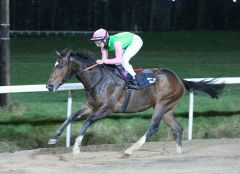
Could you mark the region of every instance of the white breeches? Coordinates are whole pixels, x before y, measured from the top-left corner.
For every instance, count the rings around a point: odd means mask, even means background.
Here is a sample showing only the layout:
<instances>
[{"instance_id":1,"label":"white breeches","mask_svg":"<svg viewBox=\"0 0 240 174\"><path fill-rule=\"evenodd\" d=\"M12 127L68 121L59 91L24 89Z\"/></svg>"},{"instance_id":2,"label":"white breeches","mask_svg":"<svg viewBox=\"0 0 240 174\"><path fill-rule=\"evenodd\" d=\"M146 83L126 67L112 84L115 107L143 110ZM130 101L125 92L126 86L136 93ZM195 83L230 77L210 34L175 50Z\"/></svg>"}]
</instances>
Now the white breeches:
<instances>
[{"instance_id":1,"label":"white breeches","mask_svg":"<svg viewBox=\"0 0 240 174\"><path fill-rule=\"evenodd\" d=\"M127 47L125 51L124 49L122 60L122 63L121 63L123 67L124 67L126 71L130 73L133 77L134 78L136 74L133 69L132 65L130 64L129 63L130 59L139 51L143 44L143 42L141 38L137 35L134 35L133 37L132 44Z\"/></svg>"}]
</instances>

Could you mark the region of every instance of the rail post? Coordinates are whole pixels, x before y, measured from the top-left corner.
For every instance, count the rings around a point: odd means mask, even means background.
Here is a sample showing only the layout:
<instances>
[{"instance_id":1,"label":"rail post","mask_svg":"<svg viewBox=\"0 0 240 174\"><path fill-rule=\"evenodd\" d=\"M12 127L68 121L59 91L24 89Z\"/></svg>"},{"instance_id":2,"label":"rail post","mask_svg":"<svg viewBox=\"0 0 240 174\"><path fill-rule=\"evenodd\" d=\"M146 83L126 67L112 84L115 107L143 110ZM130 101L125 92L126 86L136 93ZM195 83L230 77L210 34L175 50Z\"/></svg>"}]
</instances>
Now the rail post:
<instances>
[{"instance_id":1,"label":"rail post","mask_svg":"<svg viewBox=\"0 0 240 174\"><path fill-rule=\"evenodd\" d=\"M194 104L194 91L190 91L189 96L189 116L188 131L188 140L192 140L192 136L193 122L193 118Z\"/></svg>"},{"instance_id":2,"label":"rail post","mask_svg":"<svg viewBox=\"0 0 240 174\"><path fill-rule=\"evenodd\" d=\"M67 117L69 117L71 115L72 111L72 92L70 89L68 93L68 97L67 112ZM70 147L71 133L71 125L70 123L67 127L66 132L66 147Z\"/></svg>"}]
</instances>

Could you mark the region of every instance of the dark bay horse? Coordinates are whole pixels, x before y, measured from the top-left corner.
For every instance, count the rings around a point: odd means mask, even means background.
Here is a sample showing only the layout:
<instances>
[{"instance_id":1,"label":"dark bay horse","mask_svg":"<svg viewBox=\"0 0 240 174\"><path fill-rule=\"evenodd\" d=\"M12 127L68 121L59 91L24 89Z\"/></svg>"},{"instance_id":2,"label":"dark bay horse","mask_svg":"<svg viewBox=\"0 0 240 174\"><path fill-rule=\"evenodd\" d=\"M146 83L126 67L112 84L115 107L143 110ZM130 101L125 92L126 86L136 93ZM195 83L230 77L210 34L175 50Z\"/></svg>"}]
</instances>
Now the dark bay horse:
<instances>
[{"instance_id":1,"label":"dark bay horse","mask_svg":"<svg viewBox=\"0 0 240 174\"><path fill-rule=\"evenodd\" d=\"M94 57L89 52L77 53L70 51L63 51L62 53L56 52L58 57L57 61L47 84L48 91L57 91L58 87L60 86L72 77L75 77L84 85L88 104L68 117L65 121L56 131L52 138L49 140L49 144L55 144L65 128L74 120L78 118L82 119L87 117L80 131L80 135L76 139L73 148L73 153L77 155L80 151L80 145L86 131L89 126L96 121L107 117L114 113L120 113L126 94L125 86L126 82L109 70L106 65L98 65L90 70L86 71L86 68L90 67L96 63ZM128 154L132 154L132 152L140 148L152 135L158 131L160 122L162 119L169 125L170 125L176 135L177 151L180 152L182 144L182 127L176 120L172 112L172 111L184 93L185 89L193 91L198 90L205 92L213 98L218 98L219 95L224 87L224 84L212 84L211 81L205 81L193 82L184 80L168 69L155 68L150 70L154 72L157 83L144 89L138 90L133 90L127 107L124 113L132 113L146 110L152 107L155 109L149 127L143 136L123 153Z\"/></svg>"}]
</instances>

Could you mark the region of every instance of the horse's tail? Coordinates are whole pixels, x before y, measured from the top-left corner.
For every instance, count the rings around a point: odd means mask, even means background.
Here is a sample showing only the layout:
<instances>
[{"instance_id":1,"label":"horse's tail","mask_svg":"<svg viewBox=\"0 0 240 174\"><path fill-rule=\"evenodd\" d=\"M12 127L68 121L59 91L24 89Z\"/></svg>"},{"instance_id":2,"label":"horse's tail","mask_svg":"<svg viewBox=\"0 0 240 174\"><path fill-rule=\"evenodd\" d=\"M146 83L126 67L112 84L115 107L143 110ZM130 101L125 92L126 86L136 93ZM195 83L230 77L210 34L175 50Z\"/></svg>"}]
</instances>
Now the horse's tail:
<instances>
[{"instance_id":1,"label":"horse's tail","mask_svg":"<svg viewBox=\"0 0 240 174\"><path fill-rule=\"evenodd\" d=\"M185 86L188 91L196 91L196 90L205 92L206 93L213 98L219 99L218 98L218 96L222 93L222 89L223 91L225 85L224 83L218 84L214 84L214 81L218 78L215 78L211 80L207 80L205 79L198 82L184 80L182 79L183 82Z\"/></svg>"}]
</instances>

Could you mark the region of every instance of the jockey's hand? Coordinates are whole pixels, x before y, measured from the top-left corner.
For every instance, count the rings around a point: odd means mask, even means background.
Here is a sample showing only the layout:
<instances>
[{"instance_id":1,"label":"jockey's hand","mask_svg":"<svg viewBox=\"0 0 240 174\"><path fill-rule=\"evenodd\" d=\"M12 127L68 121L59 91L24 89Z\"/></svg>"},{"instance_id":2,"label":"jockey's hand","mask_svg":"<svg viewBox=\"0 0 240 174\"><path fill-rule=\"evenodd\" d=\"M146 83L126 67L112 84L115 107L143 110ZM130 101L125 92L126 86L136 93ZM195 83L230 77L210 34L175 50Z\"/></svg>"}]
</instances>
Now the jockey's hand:
<instances>
[{"instance_id":1,"label":"jockey's hand","mask_svg":"<svg viewBox=\"0 0 240 174\"><path fill-rule=\"evenodd\" d=\"M96 60L96 63L99 64L103 64L105 62L102 60Z\"/></svg>"}]
</instances>

